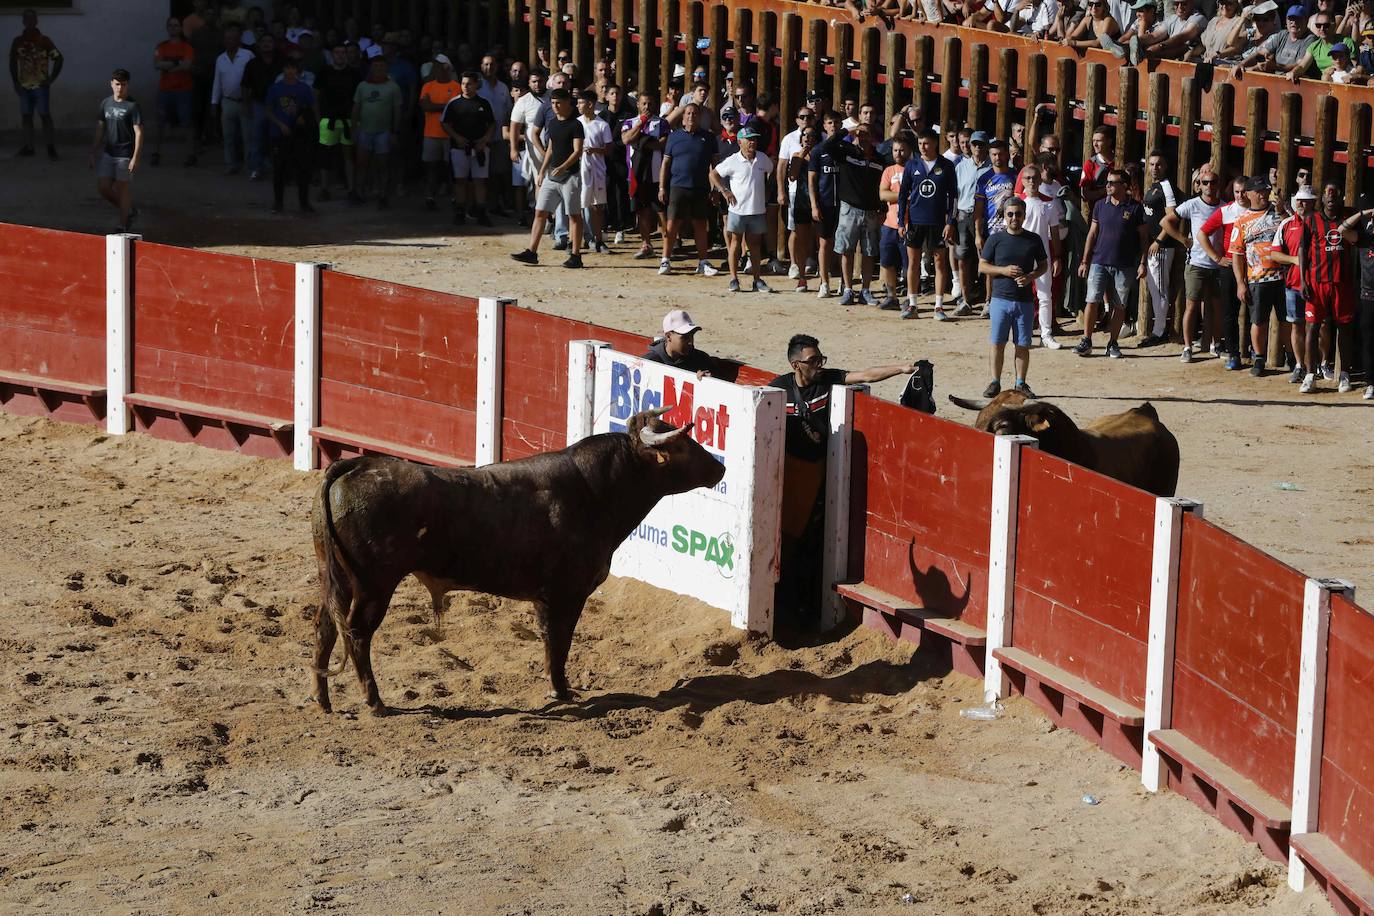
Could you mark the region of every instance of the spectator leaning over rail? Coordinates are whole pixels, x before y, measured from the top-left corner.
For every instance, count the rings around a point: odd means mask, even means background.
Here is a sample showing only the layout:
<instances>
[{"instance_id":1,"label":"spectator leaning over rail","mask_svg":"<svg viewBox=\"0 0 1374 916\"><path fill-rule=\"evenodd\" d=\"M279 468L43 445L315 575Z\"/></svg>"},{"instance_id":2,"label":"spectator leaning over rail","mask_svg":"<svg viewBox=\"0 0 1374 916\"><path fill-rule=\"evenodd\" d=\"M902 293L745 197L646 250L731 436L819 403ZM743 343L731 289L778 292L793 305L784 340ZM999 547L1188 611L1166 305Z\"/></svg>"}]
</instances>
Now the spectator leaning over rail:
<instances>
[{"instance_id":1,"label":"spectator leaning over rail","mask_svg":"<svg viewBox=\"0 0 1374 916\"><path fill-rule=\"evenodd\" d=\"M38 14L32 9L26 9L22 15L23 30L12 42L9 55L9 72L19 101L23 138L18 156L34 156L34 116L41 118L49 159L58 159L50 101L50 88L63 70L63 57L49 37L42 34L38 27Z\"/></svg>"},{"instance_id":2,"label":"spectator leaning over rail","mask_svg":"<svg viewBox=\"0 0 1374 916\"><path fill-rule=\"evenodd\" d=\"M1250 374L1255 377L1263 376L1266 368L1269 321L1271 312L1278 324L1278 339L1281 343L1288 340L1282 266L1269 257L1274 239L1283 218L1271 201L1269 180L1263 176L1253 176L1246 181L1244 194L1248 211L1237 219L1233 228L1229 250L1239 298L1249 309L1253 358ZM1281 365L1277 358L1274 365Z\"/></svg>"},{"instance_id":3,"label":"spectator leaning over rail","mask_svg":"<svg viewBox=\"0 0 1374 916\"><path fill-rule=\"evenodd\" d=\"M98 193L119 210L120 216L119 232L130 232L136 211L132 203L131 179L139 164L143 138L141 111L137 103L128 98L130 75L125 69L116 69L110 78L111 95L102 101L89 164L96 170Z\"/></svg>"},{"instance_id":4,"label":"spectator leaning over rail","mask_svg":"<svg viewBox=\"0 0 1374 916\"><path fill-rule=\"evenodd\" d=\"M1120 168L1110 168L1106 178L1108 195L1093 206L1092 218L1078 270L1080 277L1087 280L1086 305L1083 317L1083 337L1073 351L1083 358L1092 354L1092 339L1099 308L1105 303L1109 310L1109 339L1105 353L1110 358L1122 358L1118 341L1132 282L1145 278L1145 253L1148 241L1142 206L1128 197L1128 174Z\"/></svg>"},{"instance_id":5,"label":"spectator leaning over rail","mask_svg":"<svg viewBox=\"0 0 1374 916\"><path fill-rule=\"evenodd\" d=\"M1296 65L1288 73L1290 80L1295 83L1302 77L1321 76L1333 67L1332 50L1336 43L1331 40L1334 36L1332 15L1322 12L1318 12L1310 17L1309 28L1317 37L1308 47Z\"/></svg>"},{"instance_id":6,"label":"spectator leaning over rail","mask_svg":"<svg viewBox=\"0 0 1374 916\"><path fill-rule=\"evenodd\" d=\"M1182 324L1183 343L1179 361L1190 364L1194 357L1193 340L1199 339L1202 353L1214 348L1217 334L1220 329L1220 268L1221 226L1210 233L1202 228L1221 206L1219 177L1208 169L1199 176L1200 194L1177 206L1173 214L1165 214L1161 228L1181 244L1190 246L1188 262L1185 268L1185 311ZM1190 228L1186 236L1181 227L1186 219ZM1199 316L1203 321L1199 338Z\"/></svg>"},{"instance_id":7,"label":"spectator leaning over rail","mask_svg":"<svg viewBox=\"0 0 1374 916\"><path fill-rule=\"evenodd\" d=\"M1033 335L1034 307L1034 284L1048 269L1048 254L1039 235L1023 230L1027 202L1011 196L1002 205L998 229L993 231L980 250L979 272L990 279L989 315L991 319L990 336L990 364L992 380L983 392L984 397L991 398L999 394L1007 339L1010 334L1014 345L1015 390L1034 396L1026 381ZM1039 185L1037 173L1031 186Z\"/></svg>"},{"instance_id":8,"label":"spectator leaning over rail","mask_svg":"<svg viewBox=\"0 0 1374 916\"><path fill-rule=\"evenodd\" d=\"M1286 28L1269 36L1242 56L1234 69L1233 78L1239 79L1247 68L1254 68L1266 72L1291 73L1304 58L1308 49L1316 39L1308 33L1306 11L1302 5L1293 5L1286 10Z\"/></svg>"},{"instance_id":9,"label":"spectator leaning over rail","mask_svg":"<svg viewBox=\"0 0 1374 916\"><path fill-rule=\"evenodd\" d=\"M954 240L958 189L953 166L938 154L938 138L934 131L928 128L918 137L918 154L907 163L903 176L898 205L898 224L905 237L908 256L907 303L900 314L903 319L917 318L916 295L920 259L925 252L932 252L935 264L934 316L938 321L950 320L943 310L943 298L949 275L946 246Z\"/></svg>"},{"instance_id":10,"label":"spectator leaning over rail","mask_svg":"<svg viewBox=\"0 0 1374 916\"><path fill-rule=\"evenodd\" d=\"M695 337L700 328L685 310L674 310L665 315L662 324L662 337L656 339L642 358L679 369L696 373L699 378L711 375L715 362L709 354L696 348Z\"/></svg>"},{"instance_id":11,"label":"spectator leaning over rail","mask_svg":"<svg viewBox=\"0 0 1374 916\"><path fill-rule=\"evenodd\" d=\"M730 247L727 255L731 274L729 291L740 292L738 272L744 248L747 244L753 278L752 288L754 292L771 293L775 291L761 278L766 262L763 252L766 233L767 197L767 179L773 168L772 160L759 149L761 133L757 127L747 124L739 133L740 150L708 172L710 184L724 197L728 205L726 229Z\"/></svg>"}]
</instances>

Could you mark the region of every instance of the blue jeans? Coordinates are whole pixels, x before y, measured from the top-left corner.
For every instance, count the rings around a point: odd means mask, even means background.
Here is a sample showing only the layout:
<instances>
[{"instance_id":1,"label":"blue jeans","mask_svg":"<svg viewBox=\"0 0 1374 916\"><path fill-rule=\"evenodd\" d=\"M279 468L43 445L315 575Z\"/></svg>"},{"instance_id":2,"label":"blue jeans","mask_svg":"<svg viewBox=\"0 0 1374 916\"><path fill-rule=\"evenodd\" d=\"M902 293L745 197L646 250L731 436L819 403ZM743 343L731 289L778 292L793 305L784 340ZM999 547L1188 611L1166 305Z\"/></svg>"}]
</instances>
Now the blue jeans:
<instances>
[{"instance_id":1,"label":"blue jeans","mask_svg":"<svg viewBox=\"0 0 1374 916\"><path fill-rule=\"evenodd\" d=\"M1096 264L1092 264L1089 269L1085 302L1094 303L1102 303L1107 292L1114 293L1114 304L1117 308L1126 306L1130 300L1131 286L1135 281L1134 273L1128 269Z\"/></svg>"},{"instance_id":2,"label":"blue jeans","mask_svg":"<svg viewBox=\"0 0 1374 916\"><path fill-rule=\"evenodd\" d=\"M557 241L567 241L570 236L570 222L566 207L560 204L554 212L555 220L554 236Z\"/></svg>"},{"instance_id":3,"label":"blue jeans","mask_svg":"<svg viewBox=\"0 0 1374 916\"><path fill-rule=\"evenodd\" d=\"M248 102L251 131L248 135L247 151L248 169L253 172L260 172L264 169L266 161L268 124L265 104L257 102Z\"/></svg>"},{"instance_id":4,"label":"blue jeans","mask_svg":"<svg viewBox=\"0 0 1374 916\"><path fill-rule=\"evenodd\" d=\"M1016 347L1029 348L1032 342L1032 330L1035 305L1032 300L1018 301L992 296L989 301L990 333L990 342L994 345L1005 344L1010 336Z\"/></svg>"}]
</instances>

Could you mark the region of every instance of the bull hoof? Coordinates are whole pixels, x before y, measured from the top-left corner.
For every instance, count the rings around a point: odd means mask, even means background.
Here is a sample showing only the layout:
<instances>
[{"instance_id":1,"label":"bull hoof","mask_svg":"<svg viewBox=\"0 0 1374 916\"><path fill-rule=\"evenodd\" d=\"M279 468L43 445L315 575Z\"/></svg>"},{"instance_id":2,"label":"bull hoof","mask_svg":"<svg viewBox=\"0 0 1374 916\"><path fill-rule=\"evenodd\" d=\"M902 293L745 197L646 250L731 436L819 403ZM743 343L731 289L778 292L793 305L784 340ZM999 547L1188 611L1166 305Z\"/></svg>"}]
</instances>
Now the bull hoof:
<instances>
[{"instance_id":1,"label":"bull hoof","mask_svg":"<svg viewBox=\"0 0 1374 916\"><path fill-rule=\"evenodd\" d=\"M382 703L368 707L371 715L378 718L388 716L392 713L389 707Z\"/></svg>"},{"instance_id":2,"label":"bull hoof","mask_svg":"<svg viewBox=\"0 0 1374 916\"><path fill-rule=\"evenodd\" d=\"M575 691L571 689L565 689L561 691L557 690L552 690L545 695L547 699L563 702L573 702L579 698L579 694Z\"/></svg>"}]
</instances>

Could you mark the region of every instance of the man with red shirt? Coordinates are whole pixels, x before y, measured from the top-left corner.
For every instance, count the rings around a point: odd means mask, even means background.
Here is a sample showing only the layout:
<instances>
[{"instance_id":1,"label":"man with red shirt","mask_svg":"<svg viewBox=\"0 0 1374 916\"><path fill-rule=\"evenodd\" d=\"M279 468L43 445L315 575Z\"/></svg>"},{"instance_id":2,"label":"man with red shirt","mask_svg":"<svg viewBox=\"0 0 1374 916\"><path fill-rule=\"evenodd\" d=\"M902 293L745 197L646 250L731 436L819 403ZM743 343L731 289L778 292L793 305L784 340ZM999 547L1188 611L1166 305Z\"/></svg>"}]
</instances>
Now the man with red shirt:
<instances>
[{"instance_id":1,"label":"man with red shirt","mask_svg":"<svg viewBox=\"0 0 1374 916\"><path fill-rule=\"evenodd\" d=\"M1221 231L1221 246L1215 259L1224 266L1219 275L1220 296L1223 309L1223 348L1227 355L1226 369L1236 371L1243 368L1241 358L1241 340L1238 329L1242 318L1241 307L1233 271L1224 268L1229 263L1225 255L1231 252L1233 228L1238 220L1249 212L1245 199L1246 176L1239 176L1232 181L1232 201L1223 204L1203 223L1202 230L1206 237Z\"/></svg>"},{"instance_id":2,"label":"man with red shirt","mask_svg":"<svg viewBox=\"0 0 1374 916\"><path fill-rule=\"evenodd\" d=\"M1306 372L1304 365L1306 350L1303 285L1296 253L1301 249L1306 219L1311 215L1316 198L1310 187L1301 186L1289 201L1292 214L1282 222L1276 231L1270 253L1271 260L1288 266L1284 274L1286 315L1291 331L1291 347L1294 363L1289 379L1290 385L1301 382Z\"/></svg>"},{"instance_id":3,"label":"man with red shirt","mask_svg":"<svg viewBox=\"0 0 1374 916\"><path fill-rule=\"evenodd\" d=\"M160 42L155 48L155 69L159 71L156 111L156 137L150 162L154 166L159 166L163 141L175 130L178 135L191 126L193 110L193 80L191 69L195 55L191 45L184 40L181 20L171 16L166 22L167 40ZM196 164L196 156L192 150L185 163L188 167Z\"/></svg>"}]
</instances>

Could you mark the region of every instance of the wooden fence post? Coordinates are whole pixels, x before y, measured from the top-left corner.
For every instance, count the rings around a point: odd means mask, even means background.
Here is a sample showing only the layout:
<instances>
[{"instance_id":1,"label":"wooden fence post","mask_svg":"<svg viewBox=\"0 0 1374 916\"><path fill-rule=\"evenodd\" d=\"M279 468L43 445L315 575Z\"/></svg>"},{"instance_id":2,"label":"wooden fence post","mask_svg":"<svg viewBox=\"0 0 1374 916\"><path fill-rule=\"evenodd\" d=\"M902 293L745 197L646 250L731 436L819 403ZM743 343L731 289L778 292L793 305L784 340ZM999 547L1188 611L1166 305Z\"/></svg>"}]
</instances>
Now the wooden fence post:
<instances>
[{"instance_id":1,"label":"wooden fence post","mask_svg":"<svg viewBox=\"0 0 1374 916\"><path fill-rule=\"evenodd\" d=\"M556 66L560 51L567 47L567 35L563 23L563 11L566 0L545 0L548 6L549 14L549 59L552 71ZM470 4L475 4L476 0L466 0ZM579 0L571 0L572 3Z\"/></svg>"},{"instance_id":2,"label":"wooden fence post","mask_svg":"<svg viewBox=\"0 0 1374 916\"><path fill-rule=\"evenodd\" d=\"M1359 102L1353 105L1351 113L1346 182L1345 202L1348 207L1357 207L1358 196L1364 191L1364 183L1366 171L1366 157L1371 135L1371 107L1369 103ZM1370 372L1370 368L1366 367L1366 373Z\"/></svg>"},{"instance_id":3,"label":"wooden fence post","mask_svg":"<svg viewBox=\"0 0 1374 916\"><path fill-rule=\"evenodd\" d=\"M734 18L732 34L732 43L734 54L734 72L737 86L748 83L752 84L748 47L751 37L752 14L749 9L737 6L734 10Z\"/></svg>"},{"instance_id":4,"label":"wooden fence post","mask_svg":"<svg viewBox=\"0 0 1374 916\"><path fill-rule=\"evenodd\" d=\"M1296 92L1284 92L1280 100L1279 153L1278 164L1281 193L1286 199L1292 192L1295 178L1297 145L1295 141L1301 122L1301 95Z\"/></svg>"},{"instance_id":5,"label":"wooden fence post","mask_svg":"<svg viewBox=\"0 0 1374 916\"><path fill-rule=\"evenodd\" d=\"M509 46L505 15L506 15L505 4L491 0L487 0L486 8L487 16L486 26L487 34L487 42L485 47L489 48L499 44ZM598 17L598 21L604 21L604 17Z\"/></svg>"},{"instance_id":6,"label":"wooden fence post","mask_svg":"<svg viewBox=\"0 0 1374 916\"><path fill-rule=\"evenodd\" d=\"M1223 181L1229 181L1228 161L1230 152L1234 113L1234 86L1229 82L1223 82L1213 86L1211 95L1212 109L1212 137L1210 162L1213 172Z\"/></svg>"},{"instance_id":7,"label":"wooden fence post","mask_svg":"<svg viewBox=\"0 0 1374 916\"><path fill-rule=\"evenodd\" d=\"M795 123L794 116L802 102L797 69L799 62L798 50L800 41L801 19L799 15L790 12L784 14L781 23L780 49L781 49L779 90L780 106L779 113L780 130L785 134L790 126Z\"/></svg>"},{"instance_id":8,"label":"wooden fence post","mask_svg":"<svg viewBox=\"0 0 1374 916\"><path fill-rule=\"evenodd\" d=\"M654 45L656 27L654 0L639 0L637 25L639 41L638 58L638 92L658 91L658 80L655 70L658 59Z\"/></svg>"},{"instance_id":9,"label":"wooden fence post","mask_svg":"<svg viewBox=\"0 0 1374 916\"><path fill-rule=\"evenodd\" d=\"M988 47L981 43L974 43L970 49L970 69L968 85L967 124L972 130L987 129L985 122L986 114L985 88L988 81ZM957 96L959 87L957 83L952 87ZM944 121L941 125L942 130L949 121Z\"/></svg>"},{"instance_id":10,"label":"wooden fence post","mask_svg":"<svg viewBox=\"0 0 1374 916\"><path fill-rule=\"evenodd\" d=\"M710 4L709 11L710 66L708 75L711 104L719 105L722 100L723 76L729 69L727 54L727 45L728 9L721 4Z\"/></svg>"},{"instance_id":11,"label":"wooden fence post","mask_svg":"<svg viewBox=\"0 0 1374 916\"><path fill-rule=\"evenodd\" d=\"M1138 88L1139 71L1134 67L1124 67L1119 70L1119 89L1117 115L1116 162L1124 164L1139 160L1139 151L1137 141L1137 121L1139 86Z\"/></svg>"},{"instance_id":12,"label":"wooden fence post","mask_svg":"<svg viewBox=\"0 0 1374 916\"><path fill-rule=\"evenodd\" d=\"M957 117L961 79L961 65L962 43L958 36L947 36L944 42L940 86L940 122L942 126ZM931 119L927 115L927 123Z\"/></svg>"},{"instance_id":13,"label":"wooden fence post","mask_svg":"<svg viewBox=\"0 0 1374 916\"><path fill-rule=\"evenodd\" d=\"M853 26L848 23L840 23L834 30L835 44L831 55L833 59L832 108L839 111L843 111L843 102L849 92L849 63L853 55Z\"/></svg>"},{"instance_id":14,"label":"wooden fence post","mask_svg":"<svg viewBox=\"0 0 1374 916\"><path fill-rule=\"evenodd\" d=\"M1259 175L1264 169L1264 144L1265 126L1267 119L1267 91L1262 87L1255 86L1247 90L1247 104L1244 169L1247 176Z\"/></svg>"},{"instance_id":15,"label":"wooden fence post","mask_svg":"<svg viewBox=\"0 0 1374 916\"><path fill-rule=\"evenodd\" d=\"M571 59L580 79L592 69L588 57L588 23L587 8L589 4L595 3L599 9L594 19L597 35L595 43L596 47L601 46L601 37L605 16L600 10L603 5L603 0L569 0L571 7L571 23L572 27L570 43Z\"/></svg>"},{"instance_id":16,"label":"wooden fence post","mask_svg":"<svg viewBox=\"0 0 1374 916\"><path fill-rule=\"evenodd\" d=\"M622 86L622 98L629 92L633 53L630 27L631 23L631 0L612 0L613 16L616 27L615 50L615 81Z\"/></svg>"},{"instance_id":17,"label":"wooden fence post","mask_svg":"<svg viewBox=\"0 0 1374 916\"><path fill-rule=\"evenodd\" d=\"M1199 118L1200 94L1198 83L1194 77L1184 77L1182 81L1182 93L1180 113L1179 152L1176 174L1176 183L1177 193L1187 196L1192 196L1191 174L1196 150L1197 129Z\"/></svg>"},{"instance_id":18,"label":"wooden fence post","mask_svg":"<svg viewBox=\"0 0 1374 916\"><path fill-rule=\"evenodd\" d=\"M1012 48L1002 48L999 53L998 72L997 107L995 119L997 136L1006 139L1010 138L1015 106L1014 102L1017 85L1017 51Z\"/></svg>"},{"instance_id":19,"label":"wooden fence post","mask_svg":"<svg viewBox=\"0 0 1374 916\"><path fill-rule=\"evenodd\" d=\"M778 15L772 11L763 11L761 15L756 43L758 47L757 92L759 96L766 95L776 98L778 79L774 69L774 55L778 46L777 37Z\"/></svg>"},{"instance_id":20,"label":"wooden fence post","mask_svg":"<svg viewBox=\"0 0 1374 916\"><path fill-rule=\"evenodd\" d=\"M1317 100L1317 107L1313 145L1312 185L1319 195L1327 180L1334 178L1334 166L1333 159L1335 144L1335 129L1337 110L1337 101L1332 95L1321 95Z\"/></svg>"},{"instance_id":21,"label":"wooden fence post","mask_svg":"<svg viewBox=\"0 0 1374 916\"><path fill-rule=\"evenodd\" d=\"M874 104L878 89L877 74L881 54L880 45L881 38L878 28L871 26L864 30L861 38L859 101L860 106Z\"/></svg>"},{"instance_id":22,"label":"wooden fence post","mask_svg":"<svg viewBox=\"0 0 1374 916\"><path fill-rule=\"evenodd\" d=\"M448 46L450 50L456 49L457 45L465 40L463 33L466 23L464 4L455 2L447 11L447 34ZM531 0L531 13L533 16L540 6L538 0Z\"/></svg>"},{"instance_id":23,"label":"wooden fence post","mask_svg":"<svg viewBox=\"0 0 1374 916\"><path fill-rule=\"evenodd\" d=\"M885 133L901 104L903 81L902 71L905 58L905 37L899 32L889 31L885 38L885 67L887 83L885 88L883 109L884 113L883 128ZM914 97L919 98L920 91L919 84L914 84Z\"/></svg>"},{"instance_id":24,"label":"wooden fence post","mask_svg":"<svg viewBox=\"0 0 1374 916\"><path fill-rule=\"evenodd\" d=\"M659 99L666 99L669 89L673 83L673 74L675 61L677 12L679 8L677 0L660 0L658 24L661 35L661 43L658 49L659 63Z\"/></svg>"},{"instance_id":25,"label":"wooden fence post","mask_svg":"<svg viewBox=\"0 0 1374 916\"><path fill-rule=\"evenodd\" d=\"M809 22L806 47L807 63L807 76L806 83L808 96L814 92L818 92L824 68L822 60L824 56L826 47L826 24L822 20L814 19Z\"/></svg>"},{"instance_id":26,"label":"wooden fence post","mask_svg":"<svg viewBox=\"0 0 1374 916\"><path fill-rule=\"evenodd\" d=\"M1147 154L1156 150L1162 150L1167 136L1166 126L1170 103L1168 74L1156 72L1150 75L1148 98L1146 138Z\"/></svg>"},{"instance_id":27,"label":"wooden fence post","mask_svg":"<svg viewBox=\"0 0 1374 916\"><path fill-rule=\"evenodd\" d=\"M515 59L529 61L532 57L531 50L528 46L528 30L524 27L523 16L524 5L522 0L506 0L506 41L511 54ZM439 7L437 3L430 3L431 18L429 19L431 34L438 34L433 25L435 14ZM421 34L421 30L416 30L416 34Z\"/></svg>"},{"instance_id":28,"label":"wooden fence post","mask_svg":"<svg viewBox=\"0 0 1374 916\"><path fill-rule=\"evenodd\" d=\"M683 7L680 23L683 35L684 61L684 75L682 81L682 90L684 98L689 97L693 89L693 73L698 55L696 44L701 31L698 18L702 6L695 2L689 2Z\"/></svg>"},{"instance_id":29,"label":"wooden fence post","mask_svg":"<svg viewBox=\"0 0 1374 916\"><path fill-rule=\"evenodd\" d=\"M537 56L537 52L542 40L542 21L540 0L528 0L527 54L530 67L534 66ZM455 11L450 9L449 14L450 21L456 19Z\"/></svg>"},{"instance_id":30,"label":"wooden fence post","mask_svg":"<svg viewBox=\"0 0 1374 916\"><path fill-rule=\"evenodd\" d=\"M1034 53L1027 59L1026 74L1026 94L1025 121L1027 138L1031 135L1036 108L1046 100L1047 88L1047 57L1042 53ZM1039 150L1029 150L1033 154Z\"/></svg>"},{"instance_id":31,"label":"wooden fence post","mask_svg":"<svg viewBox=\"0 0 1374 916\"><path fill-rule=\"evenodd\" d=\"M1093 154L1092 139L1093 132L1102 124L1102 112L1105 102L1106 69L1104 65L1096 63L1088 63L1086 70L1086 89L1083 100L1084 109L1082 156L1081 161L1087 163Z\"/></svg>"},{"instance_id":32,"label":"wooden fence post","mask_svg":"<svg viewBox=\"0 0 1374 916\"><path fill-rule=\"evenodd\" d=\"M1073 60L1066 58L1061 58L1056 61L1055 74L1055 108L1056 112L1055 133L1058 139L1061 157L1067 157L1070 138L1070 129L1073 123L1072 112L1072 101L1075 95L1076 67Z\"/></svg>"}]
</instances>

